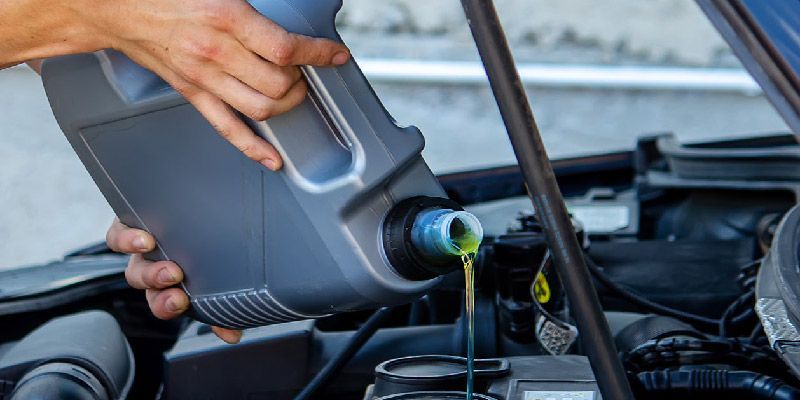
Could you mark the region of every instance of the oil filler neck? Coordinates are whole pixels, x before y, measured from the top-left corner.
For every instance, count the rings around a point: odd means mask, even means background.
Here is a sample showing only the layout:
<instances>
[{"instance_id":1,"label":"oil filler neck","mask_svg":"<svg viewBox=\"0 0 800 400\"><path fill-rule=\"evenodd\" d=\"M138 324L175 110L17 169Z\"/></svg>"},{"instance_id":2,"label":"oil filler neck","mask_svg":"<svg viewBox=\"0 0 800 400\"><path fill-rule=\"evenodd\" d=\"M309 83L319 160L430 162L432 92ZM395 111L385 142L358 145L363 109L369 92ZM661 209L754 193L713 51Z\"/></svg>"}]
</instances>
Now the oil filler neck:
<instances>
[{"instance_id":1,"label":"oil filler neck","mask_svg":"<svg viewBox=\"0 0 800 400\"><path fill-rule=\"evenodd\" d=\"M452 200L441 198L420 196L404 200L396 205L389 213L384 222L383 241L387 257L395 270L404 277L411 280L425 280L449 273L462 266L461 255L475 253L483 237L483 229L478 219Z\"/></svg>"}]
</instances>

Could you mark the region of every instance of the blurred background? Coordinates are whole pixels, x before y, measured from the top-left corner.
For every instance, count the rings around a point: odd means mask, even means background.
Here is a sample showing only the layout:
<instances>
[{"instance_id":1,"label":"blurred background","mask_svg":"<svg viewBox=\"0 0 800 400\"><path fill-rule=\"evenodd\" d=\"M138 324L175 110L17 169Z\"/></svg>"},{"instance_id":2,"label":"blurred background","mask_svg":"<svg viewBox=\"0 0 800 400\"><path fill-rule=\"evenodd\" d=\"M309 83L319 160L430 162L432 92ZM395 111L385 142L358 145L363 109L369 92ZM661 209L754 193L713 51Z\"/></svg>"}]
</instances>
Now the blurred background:
<instances>
[{"instance_id":1,"label":"blurred background","mask_svg":"<svg viewBox=\"0 0 800 400\"><path fill-rule=\"evenodd\" d=\"M550 155L559 158L633 148L638 135L671 130L685 143L722 137L739 137L788 130L692 0L496 0L496 5L525 81L531 102ZM343 37L390 113L402 124L416 124L426 136L427 144L424 156L435 172L444 173L516 163L484 75L458 0L346 0L338 22ZM24 66L0 71L0 253L0 269L54 260L70 250L102 240L113 214L55 124L38 77ZM81 93L75 93L75 101L81 101Z\"/></svg>"}]
</instances>

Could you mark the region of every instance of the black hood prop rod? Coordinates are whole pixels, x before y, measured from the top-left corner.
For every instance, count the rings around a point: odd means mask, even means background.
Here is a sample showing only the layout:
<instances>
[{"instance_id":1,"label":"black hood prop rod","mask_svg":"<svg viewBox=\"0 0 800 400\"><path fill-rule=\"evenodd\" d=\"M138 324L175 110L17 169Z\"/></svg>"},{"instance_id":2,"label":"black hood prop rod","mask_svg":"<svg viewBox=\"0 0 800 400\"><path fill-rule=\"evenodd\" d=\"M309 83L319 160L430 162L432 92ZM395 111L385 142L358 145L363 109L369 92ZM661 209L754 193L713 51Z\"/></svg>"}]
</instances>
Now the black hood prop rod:
<instances>
[{"instance_id":1,"label":"black hood prop rod","mask_svg":"<svg viewBox=\"0 0 800 400\"><path fill-rule=\"evenodd\" d=\"M603 398L611 400L630 400L634 398L587 268L561 193L556 180L503 30L492 0L461 0L471 31L479 52L517 159L520 166L537 216L541 224L559 275L566 290L583 345L591 364Z\"/></svg>"}]
</instances>

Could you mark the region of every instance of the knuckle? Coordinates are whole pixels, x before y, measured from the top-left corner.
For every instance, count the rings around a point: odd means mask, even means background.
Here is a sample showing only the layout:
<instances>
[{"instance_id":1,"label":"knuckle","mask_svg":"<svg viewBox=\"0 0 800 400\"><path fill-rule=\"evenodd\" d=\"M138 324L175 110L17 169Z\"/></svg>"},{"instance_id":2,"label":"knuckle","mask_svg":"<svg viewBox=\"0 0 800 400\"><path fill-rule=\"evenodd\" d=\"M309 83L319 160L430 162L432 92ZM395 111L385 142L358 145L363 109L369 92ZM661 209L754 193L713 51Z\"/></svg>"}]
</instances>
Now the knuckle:
<instances>
[{"instance_id":1,"label":"knuckle","mask_svg":"<svg viewBox=\"0 0 800 400\"><path fill-rule=\"evenodd\" d=\"M214 60L218 59L222 51L221 47L213 41L206 39L207 40L199 39L192 39L186 41L186 51L195 58L205 61Z\"/></svg>"},{"instance_id":2,"label":"knuckle","mask_svg":"<svg viewBox=\"0 0 800 400\"><path fill-rule=\"evenodd\" d=\"M294 108L299 105L305 100L308 89L307 83L303 80L293 86L290 91L287 95L285 99L287 100L287 111Z\"/></svg>"},{"instance_id":3,"label":"knuckle","mask_svg":"<svg viewBox=\"0 0 800 400\"><path fill-rule=\"evenodd\" d=\"M303 92L303 96L297 95L299 96L294 97L289 104L289 109L295 108L296 107L300 105L305 99L305 94L306 92L304 88Z\"/></svg>"},{"instance_id":4,"label":"knuckle","mask_svg":"<svg viewBox=\"0 0 800 400\"><path fill-rule=\"evenodd\" d=\"M287 73L282 73L275 76L273 80L272 90L269 96L274 99L279 99L284 97L288 94L295 82L292 76Z\"/></svg>"},{"instance_id":5,"label":"knuckle","mask_svg":"<svg viewBox=\"0 0 800 400\"><path fill-rule=\"evenodd\" d=\"M234 138L235 134L234 130L226 123L220 123L215 121L211 121L212 126L218 133L221 137L231 142L233 138Z\"/></svg>"},{"instance_id":6,"label":"knuckle","mask_svg":"<svg viewBox=\"0 0 800 400\"><path fill-rule=\"evenodd\" d=\"M252 119L258 121L263 121L269 119L273 114L273 106L269 103L264 103L253 108L250 112L248 116Z\"/></svg>"},{"instance_id":7,"label":"knuckle","mask_svg":"<svg viewBox=\"0 0 800 400\"><path fill-rule=\"evenodd\" d=\"M255 145L254 147L251 143L239 143L241 144L237 144L237 148L244 154L249 157L250 156L251 156L255 149Z\"/></svg>"},{"instance_id":8,"label":"knuckle","mask_svg":"<svg viewBox=\"0 0 800 400\"><path fill-rule=\"evenodd\" d=\"M295 66L296 67L291 67L285 68L284 66L284 72L286 72L289 76L292 82L297 82L301 80L303 80L303 73L300 68Z\"/></svg>"},{"instance_id":9,"label":"knuckle","mask_svg":"<svg viewBox=\"0 0 800 400\"><path fill-rule=\"evenodd\" d=\"M274 44L271 52L273 57L272 61L279 66L287 66L291 65L297 51L297 47L295 43L288 34Z\"/></svg>"},{"instance_id":10,"label":"knuckle","mask_svg":"<svg viewBox=\"0 0 800 400\"><path fill-rule=\"evenodd\" d=\"M235 12L229 5L227 2L219 2L215 1L213 2L209 2L203 5L203 18L208 25L221 30L226 31L232 28L235 23Z\"/></svg>"},{"instance_id":11,"label":"knuckle","mask_svg":"<svg viewBox=\"0 0 800 400\"><path fill-rule=\"evenodd\" d=\"M160 286L158 281L157 276L159 269L152 267L155 265L150 265L143 269L142 274L142 281L147 287L156 288Z\"/></svg>"},{"instance_id":12,"label":"knuckle","mask_svg":"<svg viewBox=\"0 0 800 400\"><path fill-rule=\"evenodd\" d=\"M204 74L201 68L197 66L193 65L188 65L182 69L182 73L186 80L196 83L201 83L204 79ZM179 92L186 96L192 95L191 93L185 92L180 92L179 88Z\"/></svg>"}]
</instances>

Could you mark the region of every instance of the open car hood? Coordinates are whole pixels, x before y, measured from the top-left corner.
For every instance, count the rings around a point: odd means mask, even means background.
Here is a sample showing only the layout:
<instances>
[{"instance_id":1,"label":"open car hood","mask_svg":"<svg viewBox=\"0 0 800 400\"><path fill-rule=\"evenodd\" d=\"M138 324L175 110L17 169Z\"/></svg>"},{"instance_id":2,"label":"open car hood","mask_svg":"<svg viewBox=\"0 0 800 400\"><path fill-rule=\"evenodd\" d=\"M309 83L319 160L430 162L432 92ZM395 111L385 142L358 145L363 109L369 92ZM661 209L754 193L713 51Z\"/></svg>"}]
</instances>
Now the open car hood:
<instances>
[{"instance_id":1,"label":"open car hood","mask_svg":"<svg viewBox=\"0 0 800 400\"><path fill-rule=\"evenodd\" d=\"M800 55L800 0L697 0L697 2L746 68L762 88L769 99L795 134L800 134Z\"/></svg>"}]
</instances>

